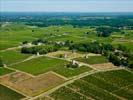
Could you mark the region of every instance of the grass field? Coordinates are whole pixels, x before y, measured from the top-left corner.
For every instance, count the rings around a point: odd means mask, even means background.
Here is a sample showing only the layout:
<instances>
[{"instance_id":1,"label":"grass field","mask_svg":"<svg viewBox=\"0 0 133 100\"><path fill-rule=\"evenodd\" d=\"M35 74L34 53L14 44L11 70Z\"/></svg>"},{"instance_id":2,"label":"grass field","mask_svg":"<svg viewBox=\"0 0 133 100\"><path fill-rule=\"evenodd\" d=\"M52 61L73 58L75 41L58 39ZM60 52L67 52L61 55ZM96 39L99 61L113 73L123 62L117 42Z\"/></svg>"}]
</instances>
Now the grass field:
<instances>
[{"instance_id":1,"label":"grass field","mask_svg":"<svg viewBox=\"0 0 133 100\"><path fill-rule=\"evenodd\" d=\"M76 58L75 60L89 64L94 64L107 63L109 61L103 56L90 56L87 58Z\"/></svg>"},{"instance_id":2,"label":"grass field","mask_svg":"<svg viewBox=\"0 0 133 100\"><path fill-rule=\"evenodd\" d=\"M18 100L24 98L24 96L6 87L2 85L0 85L0 100Z\"/></svg>"},{"instance_id":3,"label":"grass field","mask_svg":"<svg viewBox=\"0 0 133 100\"><path fill-rule=\"evenodd\" d=\"M21 63L10 67L12 67L23 71L36 75L41 74L54 69L59 68L63 68L66 62L66 61L61 60L57 59L54 59L46 57L39 57L41 58L37 58Z\"/></svg>"},{"instance_id":4,"label":"grass field","mask_svg":"<svg viewBox=\"0 0 133 100\"><path fill-rule=\"evenodd\" d=\"M82 66L78 68L73 69L69 68L66 68L65 66L68 62L63 60L52 58L45 57L41 57L39 58L33 59L19 64L11 66L12 67L17 69L20 70L36 75L38 75L49 71L53 71L64 76L69 77L79 74L86 71L90 71L91 69L91 68L84 66Z\"/></svg>"},{"instance_id":5,"label":"grass field","mask_svg":"<svg viewBox=\"0 0 133 100\"><path fill-rule=\"evenodd\" d=\"M98 100L119 100L119 98L124 98L128 100L132 100L133 96L133 73L131 73L125 70L116 70L118 71L113 71L101 72L91 75L85 77L75 81L75 82L67 86L67 88L65 87L61 88L53 93L53 94L50 95L54 98L55 98L55 100L61 99L62 100L66 100L66 99L62 97L64 97L68 95L68 92L66 91L70 91L73 93L69 95L72 97L70 98L74 98L76 93L81 94L82 94L83 98L87 97L90 98L90 97L95 99ZM85 99L80 99L83 100ZM76 100L75 98L74 100Z\"/></svg>"},{"instance_id":6,"label":"grass field","mask_svg":"<svg viewBox=\"0 0 133 100\"><path fill-rule=\"evenodd\" d=\"M20 24L14 24L16 23L8 25L5 27L1 28L0 33L0 43L1 47L0 45L0 50L3 50L8 48L17 46L21 45L23 41L27 41L28 40L29 42L35 40L37 38L43 37L43 34L44 30L39 28L35 30L35 34L33 31L32 33L32 28L27 27L26 25Z\"/></svg>"},{"instance_id":7,"label":"grass field","mask_svg":"<svg viewBox=\"0 0 133 100\"><path fill-rule=\"evenodd\" d=\"M13 72L13 71L6 68L0 68L0 76Z\"/></svg>"},{"instance_id":8,"label":"grass field","mask_svg":"<svg viewBox=\"0 0 133 100\"><path fill-rule=\"evenodd\" d=\"M3 63L9 65L7 64L11 64L14 63L19 62L29 57L30 56L32 55L28 54L23 54L19 52L21 51L9 50L7 51L1 51L0 54L1 58L2 56Z\"/></svg>"}]
</instances>

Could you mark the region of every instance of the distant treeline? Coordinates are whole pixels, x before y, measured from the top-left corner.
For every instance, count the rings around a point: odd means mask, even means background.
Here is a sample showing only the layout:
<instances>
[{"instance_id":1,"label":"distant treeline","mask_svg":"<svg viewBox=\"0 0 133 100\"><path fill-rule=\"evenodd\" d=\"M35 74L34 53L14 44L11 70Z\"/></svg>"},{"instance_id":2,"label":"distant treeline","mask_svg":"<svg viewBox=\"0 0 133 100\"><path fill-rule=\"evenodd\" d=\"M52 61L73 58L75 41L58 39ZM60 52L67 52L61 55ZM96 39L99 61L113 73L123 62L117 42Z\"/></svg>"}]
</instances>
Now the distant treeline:
<instances>
[{"instance_id":1,"label":"distant treeline","mask_svg":"<svg viewBox=\"0 0 133 100\"><path fill-rule=\"evenodd\" d=\"M45 27L53 25L74 25L72 26L76 27L80 26L78 27L85 26L100 26L104 25L108 26L117 27L132 26L133 26L133 21L129 21L128 19L119 18L121 19L117 18L115 19L93 19L79 20L74 19L72 20L61 20L57 19L53 20L44 20L41 22L34 22L34 20L27 22L26 25L36 26L41 27Z\"/></svg>"},{"instance_id":2,"label":"distant treeline","mask_svg":"<svg viewBox=\"0 0 133 100\"><path fill-rule=\"evenodd\" d=\"M100 14L94 13L90 14L84 13L85 14L75 13L3 13L5 14L1 14L1 18L0 22L22 22L28 25L43 27L46 27L52 25L73 25L74 27L79 26L99 26L103 25L117 27L129 26L133 26L133 14L119 14L107 13Z\"/></svg>"}]
</instances>

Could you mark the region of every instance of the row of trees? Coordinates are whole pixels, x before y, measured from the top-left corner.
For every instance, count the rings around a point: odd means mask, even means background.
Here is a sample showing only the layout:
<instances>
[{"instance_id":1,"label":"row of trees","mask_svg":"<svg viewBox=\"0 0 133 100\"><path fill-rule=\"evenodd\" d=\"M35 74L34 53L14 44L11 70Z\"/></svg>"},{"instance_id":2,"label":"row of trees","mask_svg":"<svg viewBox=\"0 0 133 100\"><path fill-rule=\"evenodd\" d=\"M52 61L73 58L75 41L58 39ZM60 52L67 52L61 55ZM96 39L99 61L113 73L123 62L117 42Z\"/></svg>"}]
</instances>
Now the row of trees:
<instances>
[{"instance_id":1,"label":"row of trees","mask_svg":"<svg viewBox=\"0 0 133 100\"><path fill-rule=\"evenodd\" d=\"M97 42L92 42L90 43L86 43L74 44L69 47L70 50L74 50L75 49L79 51L88 52L96 53L97 54L101 54L106 51L113 51L114 49L114 47L110 44L105 44Z\"/></svg>"},{"instance_id":2,"label":"row of trees","mask_svg":"<svg viewBox=\"0 0 133 100\"><path fill-rule=\"evenodd\" d=\"M38 43L48 43L48 41L42 39L38 39L31 42L33 43L31 44L38 45ZM23 41L22 44L28 44L30 42L27 41Z\"/></svg>"},{"instance_id":3,"label":"row of trees","mask_svg":"<svg viewBox=\"0 0 133 100\"><path fill-rule=\"evenodd\" d=\"M58 46L43 46L45 47L41 46L37 46L33 47L24 47L21 49L21 53L30 54L37 54L37 53L41 54L45 54L51 52L57 51L59 48Z\"/></svg>"},{"instance_id":4,"label":"row of trees","mask_svg":"<svg viewBox=\"0 0 133 100\"><path fill-rule=\"evenodd\" d=\"M62 46L69 46L74 42L71 40L67 40L63 42L60 41L60 42L49 41L41 39L39 39L32 41L33 46L34 45L38 45L39 43L44 44L49 44L47 45L52 44ZM25 44L23 45L30 43L27 41L23 41L22 44Z\"/></svg>"}]
</instances>

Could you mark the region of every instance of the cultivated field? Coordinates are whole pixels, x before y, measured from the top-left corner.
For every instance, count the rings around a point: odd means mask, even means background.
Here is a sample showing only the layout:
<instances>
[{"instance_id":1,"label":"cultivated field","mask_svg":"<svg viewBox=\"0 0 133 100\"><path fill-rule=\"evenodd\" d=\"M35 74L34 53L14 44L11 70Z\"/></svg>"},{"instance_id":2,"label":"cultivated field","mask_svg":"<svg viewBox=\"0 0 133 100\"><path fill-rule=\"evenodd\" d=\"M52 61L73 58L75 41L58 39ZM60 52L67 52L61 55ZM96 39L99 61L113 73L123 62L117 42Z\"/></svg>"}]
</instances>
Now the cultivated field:
<instances>
[{"instance_id":1,"label":"cultivated field","mask_svg":"<svg viewBox=\"0 0 133 100\"><path fill-rule=\"evenodd\" d=\"M106 26L100 24L95 26L91 25L83 26L91 21L87 21L82 23L86 18L92 19L95 23L94 24L103 22L107 20L111 23L114 17L110 20L111 17L106 17L98 17L98 20L93 17L84 17L78 16L73 17L66 21L64 25L58 25L59 23L48 25L56 20L56 16L50 19L49 18L43 22L47 23L40 22L45 26L31 26L26 24L31 24L36 25L36 23L31 23L35 21L33 20L28 22L14 22L8 23L4 22L0 23L0 88L0 100L65 100L133 100L133 74L132 69L133 55L133 32L132 27L127 25L122 27L120 24L116 25L118 18L114 23L110 25L104 25ZM97 29L102 27L101 26L105 27L101 30L106 33L112 31L109 36L101 36L102 32L99 33ZM65 25L70 21L74 21L74 25ZM61 19L61 23L64 21L63 18L58 17ZM39 18L35 17L36 18L35 22ZM80 19L83 19L80 23ZM50 20L50 23L46 22ZM31 18L35 19L33 16ZM44 21L45 18L42 17ZM111 59L111 54L113 55ZM129 20L128 18L125 20ZM30 17L27 18L30 19Z\"/></svg>"},{"instance_id":2,"label":"cultivated field","mask_svg":"<svg viewBox=\"0 0 133 100\"><path fill-rule=\"evenodd\" d=\"M12 72L14 71L6 68L0 68L0 76L11 73Z\"/></svg>"},{"instance_id":3,"label":"cultivated field","mask_svg":"<svg viewBox=\"0 0 133 100\"><path fill-rule=\"evenodd\" d=\"M11 64L19 62L24 60L30 56L32 55L28 54L27 55L25 54L20 53L20 51L18 50L8 50L6 51L0 51L0 56L2 57L3 61L3 63L8 65Z\"/></svg>"},{"instance_id":4,"label":"cultivated field","mask_svg":"<svg viewBox=\"0 0 133 100\"><path fill-rule=\"evenodd\" d=\"M103 63L99 64L93 64L92 67L99 70L103 70L110 69L117 68L117 66L115 66L111 63Z\"/></svg>"},{"instance_id":5,"label":"cultivated field","mask_svg":"<svg viewBox=\"0 0 133 100\"><path fill-rule=\"evenodd\" d=\"M107 57L101 56L88 56L88 58L83 57L74 59L77 61L83 62L89 64L94 64L107 63L109 61L105 58Z\"/></svg>"},{"instance_id":6,"label":"cultivated field","mask_svg":"<svg viewBox=\"0 0 133 100\"><path fill-rule=\"evenodd\" d=\"M66 64L69 62L61 59L54 58L44 57L40 57L38 58L34 58L36 59L29 60L25 62L11 66L13 68L26 72L31 74L36 75L42 74L49 71L53 71L66 77L69 77L77 75L84 72L89 71L92 69L86 66L82 66L74 69L72 68L68 68L67 69Z\"/></svg>"},{"instance_id":7,"label":"cultivated field","mask_svg":"<svg viewBox=\"0 0 133 100\"><path fill-rule=\"evenodd\" d=\"M26 74L20 72L16 72L16 73L11 74L1 78L1 80L0 78L2 84L9 86L15 89L20 91L25 94L29 96L35 96L52 88L53 87L54 87L66 81L65 80L65 79L62 78L51 72L46 73L36 77L32 77Z\"/></svg>"},{"instance_id":8,"label":"cultivated field","mask_svg":"<svg viewBox=\"0 0 133 100\"><path fill-rule=\"evenodd\" d=\"M100 72L95 74L89 75L85 77L78 80L71 84L61 88L50 95L52 97L56 99L54 100L60 100L58 99L65 100L69 100L67 99L74 100L87 100L92 98L98 100L120 100L125 99L132 100L133 96L133 73L129 72L125 70L116 70L118 71L114 71Z\"/></svg>"},{"instance_id":9,"label":"cultivated field","mask_svg":"<svg viewBox=\"0 0 133 100\"><path fill-rule=\"evenodd\" d=\"M18 100L24 98L24 96L6 87L0 84L0 100Z\"/></svg>"},{"instance_id":10,"label":"cultivated field","mask_svg":"<svg viewBox=\"0 0 133 100\"><path fill-rule=\"evenodd\" d=\"M38 75L52 70L52 69L63 68L65 65L66 61L58 59L51 58L47 57L40 57L38 58L34 58L36 59L29 60L25 62L22 62L22 63L11 66L12 67L16 69L18 69L22 71L30 73L34 75Z\"/></svg>"}]
</instances>

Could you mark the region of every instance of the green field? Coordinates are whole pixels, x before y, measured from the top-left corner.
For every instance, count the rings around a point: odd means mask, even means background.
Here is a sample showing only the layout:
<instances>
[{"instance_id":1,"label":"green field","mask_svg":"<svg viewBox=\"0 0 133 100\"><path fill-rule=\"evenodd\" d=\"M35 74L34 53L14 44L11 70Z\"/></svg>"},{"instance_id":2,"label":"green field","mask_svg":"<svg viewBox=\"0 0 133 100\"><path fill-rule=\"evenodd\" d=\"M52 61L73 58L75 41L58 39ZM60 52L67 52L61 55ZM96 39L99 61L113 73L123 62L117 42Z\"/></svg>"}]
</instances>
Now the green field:
<instances>
[{"instance_id":1,"label":"green field","mask_svg":"<svg viewBox=\"0 0 133 100\"><path fill-rule=\"evenodd\" d=\"M89 64L94 64L107 63L109 61L105 58L107 57L101 56L90 56L87 58L76 58L75 60Z\"/></svg>"},{"instance_id":2,"label":"green field","mask_svg":"<svg viewBox=\"0 0 133 100\"><path fill-rule=\"evenodd\" d=\"M49 95L51 96L56 100L89 100L87 98L77 93L72 90L68 89L70 88L63 87L61 88L54 93L55 94Z\"/></svg>"},{"instance_id":3,"label":"green field","mask_svg":"<svg viewBox=\"0 0 133 100\"><path fill-rule=\"evenodd\" d=\"M0 76L13 72L13 71L6 68L0 68Z\"/></svg>"},{"instance_id":4,"label":"green field","mask_svg":"<svg viewBox=\"0 0 133 100\"><path fill-rule=\"evenodd\" d=\"M133 84L131 85L126 87L119 90L114 91L113 93L119 96L121 96L128 99L128 100L132 100L133 98L133 91L132 93L133 89Z\"/></svg>"},{"instance_id":5,"label":"green field","mask_svg":"<svg viewBox=\"0 0 133 100\"><path fill-rule=\"evenodd\" d=\"M37 38L45 37L44 36L44 34L43 34L45 30L45 29L38 28L38 29L30 28L28 26L21 24L14 24L16 23L12 24L6 26L2 28L1 27L0 34L0 43L1 47L0 45L0 50L2 50L13 47L21 45L23 41L27 41L28 40L29 42L35 40ZM34 32L32 32L33 29L36 31Z\"/></svg>"},{"instance_id":6,"label":"green field","mask_svg":"<svg viewBox=\"0 0 133 100\"><path fill-rule=\"evenodd\" d=\"M18 100L24 98L24 96L6 87L2 85L0 85L0 100Z\"/></svg>"},{"instance_id":7,"label":"green field","mask_svg":"<svg viewBox=\"0 0 133 100\"><path fill-rule=\"evenodd\" d=\"M58 73L64 76L69 77L79 74L86 71L90 71L91 69L91 68L84 66L82 66L78 68L73 69L69 68L65 68L67 67L65 66L68 62L64 60L52 58L44 57L39 57L41 58L37 58L21 63L20 63L16 65L10 66L16 69L30 73L36 75L44 73L49 71L53 71Z\"/></svg>"},{"instance_id":8,"label":"green field","mask_svg":"<svg viewBox=\"0 0 133 100\"><path fill-rule=\"evenodd\" d=\"M2 56L3 63L8 65L14 63L19 62L29 57L30 56L32 55L28 54L23 54L19 52L21 51L9 50L7 51L1 51L0 54L1 58Z\"/></svg>"},{"instance_id":9,"label":"green field","mask_svg":"<svg viewBox=\"0 0 133 100\"><path fill-rule=\"evenodd\" d=\"M80 100L84 100L85 97L90 97L95 99L96 100L119 100L119 96L128 100L132 100L133 96L133 73L129 72L125 70L116 70L118 71L114 71L100 72L95 74L89 75L85 77L75 81L75 82L67 86L67 88L65 87L61 88L53 93L53 94L50 95L54 98L55 98L55 100L61 99L62 100L66 100L65 97L65 95L66 97L68 92L66 91L70 91L75 95L70 95L72 99L73 98L74 98L77 93L79 94L77 95L82 94L83 96L84 97ZM74 100L76 100L75 98ZM118 96L115 96L116 95Z\"/></svg>"},{"instance_id":10,"label":"green field","mask_svg":"<svg viewBox=\"0 0 133 100\"><path fill-rule=\"evenodd\" d=\"M62 26L52 26L40 28L39 27L35 28L30 27L22 24L18 24L14 23L12 24L11 24L1 28L0 33L0 41L1 47L0 45L0 50L6 49L12 47L19 46L24 41L29 41L29 42L37 39L38 38L42 38L46 40L53 41L62 41L71 40L75 42L91 42L92 40L96 40L102 42L110 43L114 44L118 44L118 43L122 44L124 43L129 49L133 50L132 46L127 46L129 45L133 42L131 42L133 36L132 35L132 30L124 30L126 34L121 34L118 32L112 33L112 36L108 37L99 37L101 38L96 37L96 32L95 28L85 27L74 28L70 25ZM121 39L122 36L124 38L122 39L127 41L119 41L121 40ZM89 32L89 35L85 34L85 32ZM58 32L55 30L59 30ZM31 31L34 30L34 32ZM68 34L65 34L66 33Z\"/></svg>"},{"instance_id":11,"label":"green field","mask_svg":"<svg viewBox=\"0 0 133 100\"><path fill-rule=\"evenodd\" d=\"M0 63L6 64L7 67L16 69L16 72L22 71L36 76L43 74L47 72L52 71L69 79L64 82L67 82L74 79L74 82L70 84L60 88L51 94L50 95L53 99L58 100L93 100L91 99L98 100L121 100L118 98L123 98L127 100L133 100L133 77L132 68L130 71L130 67L133 63L129 64L133 61L132 53L133 55L133 31L130 27L126 26L120 27L121 30L117 32L113 31L109 36L103 36L98 34L97 28L102 27L100 26L109 27L105 25L92 26L76 25L76 23L73 25L58 25L58 20L57 23L58 26L50 25L42 27L30 26L25 24L30 22L12 22L7 25L3 27L0 26L0 56L2 59ZM65 57L59 58L64 55L58 55L54 58L46 56L44 50L50 53L54 52L51 48L53 47L57 48L57 50L73 51L77 52L75 54L79 53L85 55L91 53L99 53L102 55L90 56L87 58L80 56L80 58L74 58L74 60L81 62L92 65L97 64L108 63L109 55L117 51L119 51L115 55L117 59L113 60L120 64L116 66L122 66L128 69L127 70L121 69L116 71L114 67L114 71L105 71L108 69L97 70L100 72L93 74L89 75L79 79L78 78L87 74L85 73L93 70L88 66L81 66L76 68L68 67L66 66L71 63ZM20 94L0 84L0 100L18 100L24 97ZM44 44L40 46L43 56L33 56L33 59L25 60L34 54L41 51L39 49L36 53L36 48L25 48L32 52L25 52L21 53L21 47L19 50L18 48L11 50L6 50L9 48L21 46L24 41L31 43L36 43ZM0 68L0 77L7 74L14 72L14 71L7 68ZM72 20L78 22L77 24L81 24L79 22L81 15L79 18L73 17L72 19L66 20L66 24ZM108 54L106 57L102 56L104 49ZM120 28L112 25L111 29L106 31L108 32L114 28L119 29ZM38 82L34 82L35 86L34 88L38 87ZM51 21L50 23L56 19L56 15L54 19L47 19ZM118 48L120 43L123 47L122 49ZM0 24L6 24L6 22L1 22ZM103 19L109 21L110 19L103 18ZM24 84L26 89L27 84ZM78 46L75 49L74 46ZM97 19L89 18L95 20ZM47 47L51 47L50 49ZM21 61L26 60L23 62ZM110 22L111 23L112 19ZM86 73L89 74L91 73ZM51 83L50 79L49 80ZM11 83L14 84L16 83Z\"/></svg>"}]
</instances>

